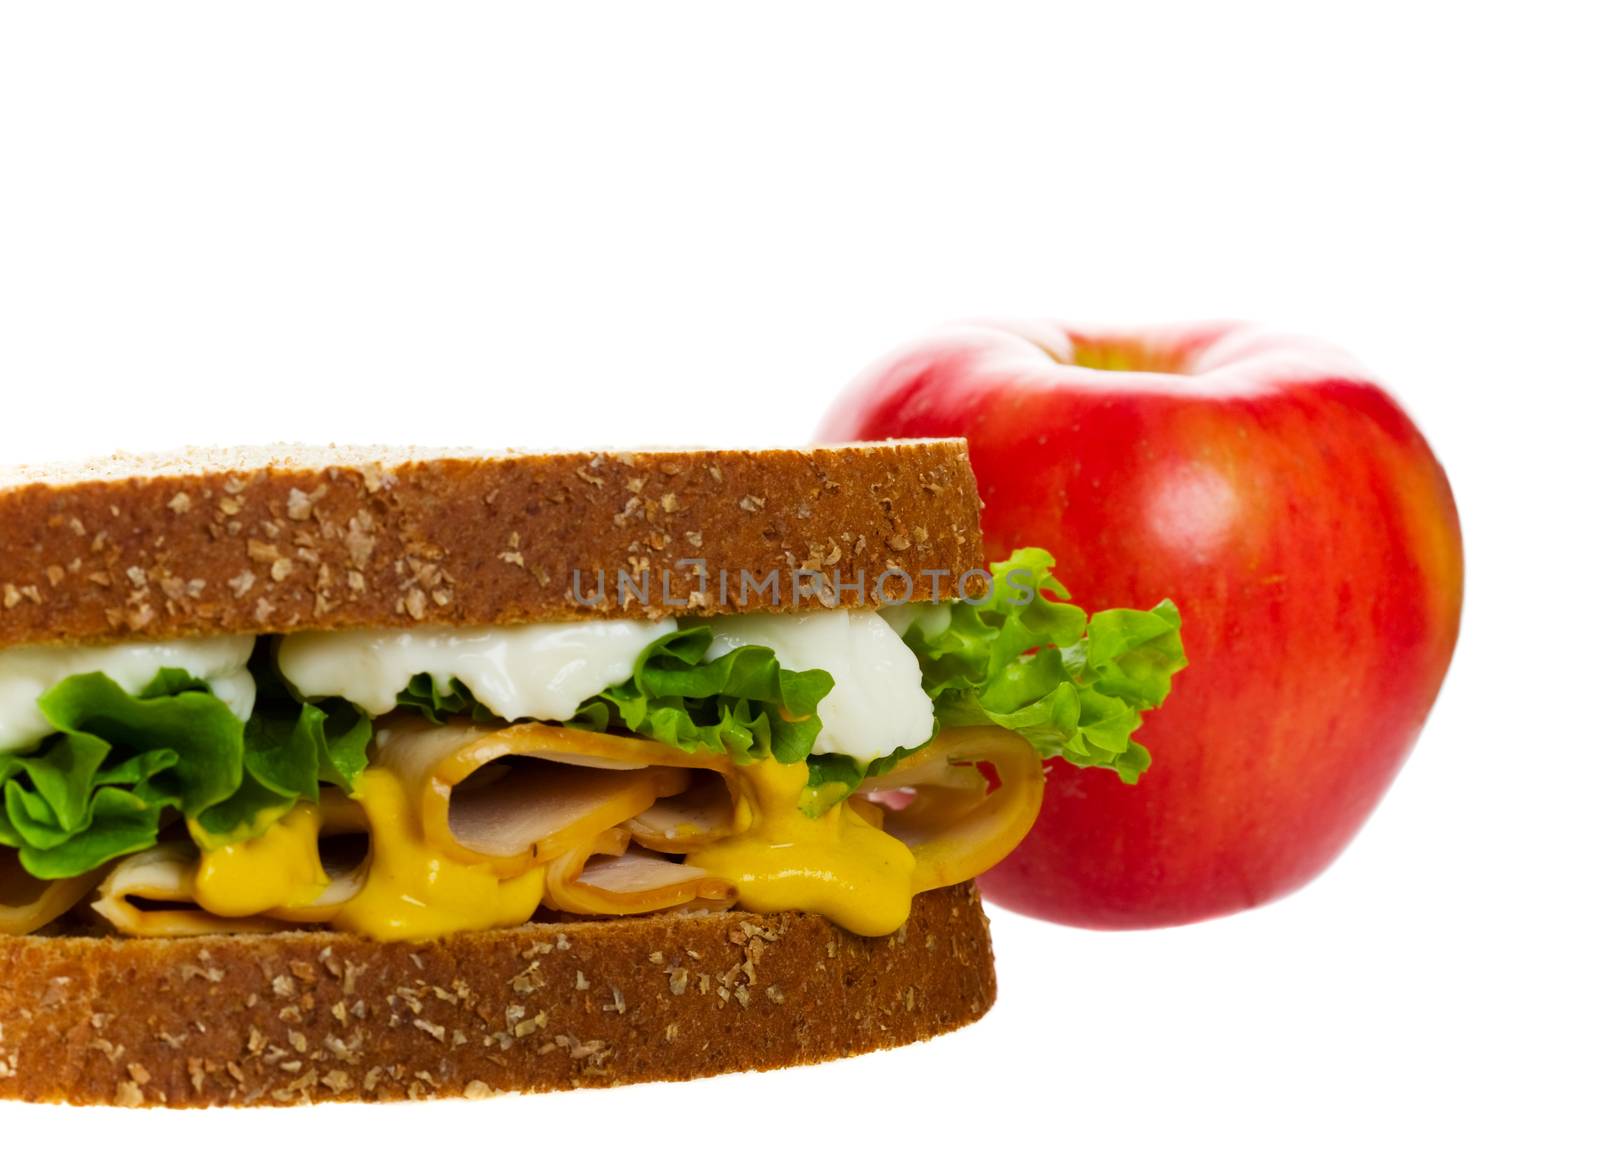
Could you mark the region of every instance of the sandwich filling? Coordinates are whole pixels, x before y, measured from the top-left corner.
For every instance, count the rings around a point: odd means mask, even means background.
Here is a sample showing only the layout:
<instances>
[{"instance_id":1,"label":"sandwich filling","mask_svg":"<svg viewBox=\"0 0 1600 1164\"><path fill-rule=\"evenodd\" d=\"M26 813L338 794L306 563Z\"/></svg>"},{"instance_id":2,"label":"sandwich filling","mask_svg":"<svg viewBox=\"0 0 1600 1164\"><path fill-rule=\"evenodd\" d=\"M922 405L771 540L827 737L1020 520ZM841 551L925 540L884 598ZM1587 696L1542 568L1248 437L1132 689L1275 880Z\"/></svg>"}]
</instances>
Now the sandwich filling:
<instances>
[{"instance_id":1,"label":"sandwich filling","mask_svg":"<svg viewBox=\"0 0 1600 1164\"><path fill-rule=\"evenodd\" d=\"M1046 758L1110 770L1132 783L1150 761L1131 736L1185 663L1175 607L1083 613L1050 575L1050 555L1027 549L994 566L994 585L980 602L657 621L603 620L515 627L348 631L86 647L20 647L0 652L0 933L33 933L68 915L136 937L328 927L390 941L519 925L541 912L615 918L669 910L811 910L860 935L892 934L906 919L915 893L964 881L994 866L1019 843L1040 811Z\"/></svg>"}]
</instances>

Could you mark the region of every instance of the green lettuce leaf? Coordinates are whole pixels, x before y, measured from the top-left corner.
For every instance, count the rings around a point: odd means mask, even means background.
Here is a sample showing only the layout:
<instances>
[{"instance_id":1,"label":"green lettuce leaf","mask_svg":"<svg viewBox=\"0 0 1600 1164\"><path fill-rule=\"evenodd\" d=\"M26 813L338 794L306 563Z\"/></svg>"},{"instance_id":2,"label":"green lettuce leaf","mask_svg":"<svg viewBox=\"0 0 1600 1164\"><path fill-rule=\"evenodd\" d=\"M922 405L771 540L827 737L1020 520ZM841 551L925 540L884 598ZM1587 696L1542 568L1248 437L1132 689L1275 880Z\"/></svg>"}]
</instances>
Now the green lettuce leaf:
<instances>
[{"instance_id":1,"label":"green lettuce leaf","mask_svg":"<svg viewBox=\"0 0 1600 1164\"><path fill-rule=\"evenodd\" d=\"M269 681L265 682L248 727L199 680L179 670L163 670L143 691L131 695L102 673L78 675L62 681L40 698L39 707L56 733L31 755L0 754L0 842L17 848L22 865L37 877L74 877L110 859L154 845L165 812L175 810L193 822L208 840L225 841L258 832L300 799L316 800L323 779L348 790L365 765L371 722L342 700L323 705L301 704Z\"/></svg>"},{"instance_id":2,"label":"green lettuce leaf","mask_svg":"<svg viewBox=\"0 0 1600 1164\"><path fill-rule=\"evenodd\" d=\"M17 846L27 845L39 849L55 847L88 828L94 817L94 806L103 798L95 794L97 789L123 786L136 788L142 800L172 802L171 794L157 791L151 778L176 766L177 754L169 749L156 749L117 763L106 764L111 747L99 738L72 731L59 735L45 753L32 757L0 756L0 777L8 810L0 820L0 841ZM28 783L8 779L20 773L28 775Z\"/></svg>"},{"instance_id":3,"label":"green lettuce leaf","mask_svg":"<svg viewBox=\"0 0 1600 1164\"><path fill-rule=\"evenodd\" d=\"M925 689L933 699L940 726L995 724L1020 733L1046 758L1061 757L1078 766L1109 768L1131 784L1150 766L1150 754L1130 738L1142 723L1142 713L1160 705L1170 692L1173 675L1187 664L1181 640L1181 618L1170 599L1147 611L1116 609L1090 615L1068 602L1068 591L1049 573L1055 561L1045 550L1029 548L993 565L994 584L983 602L954 604L947 627L935 628L922 619L909 626L905 640L922 661Z\"/></svg>"},{"instance_id":4,"label":"green lettuce leaf","mask_svg":"<svg viewBox=\"0 0 1600 1164\"><path fill-rule=\"evenodd\" d=\"M178 757L161 776L165 788L178 796L179 806L186 816L194 816L229 797L240 784L243 749L243 723L199 681L182 672L165 669L139 695L130 694L103 673L82 674L65 679L38 699L38 706L51 726L60 732L79 733L95 737L107 746L107 756L132 757L154 749L171 749Z\"/></svg>"},{"instance_id":5,"label":"green lettuce leaf","mask_svg":"<svg viewBox=\"0 0 1600 1164\"><path fill-rule=\"evenodd\" d=\"M816 817L853 793L864 780L892 770L901 760L926 744L910 748L904 747L864 764L853 757L834 753L806 757L809 772L807 785L801 795L800 807L806 815Z\"/></svg>"},{"instance_id":6,"label":"green lettuce leaf","mask_svg":"<svg viewBox=\"0 0 1600 1164\"><path fill-rule=\"evenodd\" d=\"M448 687L440 687L431 675L424 674L413 677L405 690L397 695L398 706L417 712L434 724L440 724L453 717L470 716L476 723L497 722L500 718L478 701L460 680L453 678Z\"/></svg>"},{"instance_id":7,"label":"green lettuce leaf","mask_svg":"<svg viewBox=\"0 0 1600 1164\"><path fill-rule=\"evenodd\" d=\"M149 786L133 789L107 787L94 797L85 826L75 834L62 836L47 828L52 822L41 819L31 822L38 827L27 829L27 837L18 837L19 860L24 869L35 877L50 879L73 877L93 869L112 859L149 848L156 843L163 810L175 807L176 798ZM15 782L5 784L6 816L15 821L30 809L20 804L34 796ZM43 844L28 843L30 837Z\"/></svg>"},{"instance_id":8,"label":"green lettuce leaf","mask_svg":"<svg viewBox=\"0 0 1600 1164\"><path fill-rule=\"evenodd\" d=\"M1151 763L1150 753L1130 737L1142 724L1142 713L1160 705L1169 693L1173 675L1186 665L1177 607L1165 600L1149 611L1113 609L1091 615L1068 602L1069 592L1050 574L1055 559L1042 549L1022 549L992 566L993 586L983 601L950 603L947 618L913 618L902 634L921 664L924 688L933 701L937 727L998 725L1023 735L1043 758L1061 757L1078 766L1111 768L1124 781L1133 784ZM910 749L901 749L866 766L844 756L809 757L810 780L803 808L816 814L854 791L864 779L891 769Z\"/></svg>"},{"instance_id":9,"label":"green lettuce leaf","mask_svg":"<svg viewBox=\"0 0 1600 1164\"><path fill-rule=\"evenodd\" d=\"M244 729L243 778L230 798L200 813L192 822L205 845L213 846L257 835L301 800L316 803L323 783L333 784L345 792L353 792L355 780L365 768L373 731L371 719L342 698L304 704L288 690L267 652L260 652L251 666L257 679L257 699L252 715Z\"/></svg>"},{"instance_id":10,"label":"green lettuce leaf","mask_svg":"<svg viewBox=\"0 0 1600 1164\"><path fill-rule=\"evenodd\" d=\"M627 730L687 751L725 752L740 763L771 757L787 764L805 760L822 726L816 708L833 687L834 679L823 670L794 671L782 668L771 648L747 644L713 660L706 659L713 637L710 627L699 625L678 630L651 643L637 660L632 677L581 704L570 725L600 731Z\"/></svg>"},{"instance_id":11,"label":"green lettuce leaf","mask_svg":"<svg viewBox=\"0 0 1600 1164\"><path fill-rule=\"evenodd\" d=\"M690 752L703 751L726 753L740 762L775 757L786 764L805 759L821 728L816 707L833 687L832 677L822 670L794 671L782 668L771 648L747 645L711 661L706 658L714 638L711 629L703 624L686 627L658 638L639 655L630 678L585 701L564 725L588 730L634 733ZM426 673L412 678L397 703L437 724L466 715L479 723L501 722L459 679L444 685Z\"/></svg>"}]
</instances>

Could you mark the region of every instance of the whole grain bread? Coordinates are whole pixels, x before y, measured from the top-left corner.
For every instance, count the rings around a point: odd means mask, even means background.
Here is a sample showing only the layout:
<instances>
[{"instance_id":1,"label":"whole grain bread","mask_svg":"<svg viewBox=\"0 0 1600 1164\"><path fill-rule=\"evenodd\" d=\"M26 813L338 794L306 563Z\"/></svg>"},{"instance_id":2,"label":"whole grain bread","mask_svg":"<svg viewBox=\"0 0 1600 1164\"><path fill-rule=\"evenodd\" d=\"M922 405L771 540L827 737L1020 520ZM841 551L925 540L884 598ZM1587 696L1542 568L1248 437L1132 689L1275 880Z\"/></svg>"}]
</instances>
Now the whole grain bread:
<instances>
[{"instance_id":1,"label":"whole grain bread","mask_svg":"<svg viewBox=\"0 0 1600 1164\"><path fill-rule=\"evenodd\" d=\"M45 936L0 938L0 1098L133 1105L282 1105L324 1100L367 1101L590 1087L785 1067L926 1039L976 1020L993 1004L996 983L986 920L973 884L919 894L907 924L890 938L858 938L814 914L721 914L536 924L415 944L387 944L329 931L165 939Z\"/></svg>"},{"instance_id":2,"label":"whole grain bread","mask_svg":"<svg viewBox=\"0 0 1600 1164\"><path fill-rule=\"evenodd\" d=\"M878 597L930 599L982 562L978 496L963 440L846 445L797 450L550 453L282 446L110 459L84 464L0 472L0 646L420 624L482 625L617 616L653 618L755 609L879 605Z\"/></svg>"}]
</instances>

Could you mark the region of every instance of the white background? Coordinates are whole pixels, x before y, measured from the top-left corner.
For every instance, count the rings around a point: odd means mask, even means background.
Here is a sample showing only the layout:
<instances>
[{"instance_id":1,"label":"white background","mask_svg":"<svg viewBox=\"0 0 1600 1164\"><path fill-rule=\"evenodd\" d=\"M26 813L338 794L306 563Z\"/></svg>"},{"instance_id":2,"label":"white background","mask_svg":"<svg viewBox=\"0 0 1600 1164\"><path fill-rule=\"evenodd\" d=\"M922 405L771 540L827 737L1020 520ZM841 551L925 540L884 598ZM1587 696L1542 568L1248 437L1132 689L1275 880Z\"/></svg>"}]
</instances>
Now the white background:
<instances>
[{"instance_id":1,"label":"white background","mask_svg":"<svg viewBox=\"0 0 1600 1164\"><path fill-rule=\"evenodd\" d=\"M364 1110L189 1114L0 1108L0 1153L20 1161L91 1147L118 1159L286 1159L341 1145L343 1158L498 1154L846 1160L887 1151L910 1158L1568 1160L1598 1154L1595 661L1597 307L1596 71L1584 4L983 4L978 6L321 4L7 5L0 36L0 462L187 444L299 439L553 446L804 443L831 394L881 351L954 317L1032 315L1124 323L1235 315L1325 336L1349 347L1410 406L1452 475L1469 555L1467 616L1454 670L1418 750L1370 825L1330 872L1301 894L1251 914L1176 931L1106 935L997 915L1002 1001L978 1026L918 1048L807 1070L614 1092Z\"/></svg>"}]
</instances>

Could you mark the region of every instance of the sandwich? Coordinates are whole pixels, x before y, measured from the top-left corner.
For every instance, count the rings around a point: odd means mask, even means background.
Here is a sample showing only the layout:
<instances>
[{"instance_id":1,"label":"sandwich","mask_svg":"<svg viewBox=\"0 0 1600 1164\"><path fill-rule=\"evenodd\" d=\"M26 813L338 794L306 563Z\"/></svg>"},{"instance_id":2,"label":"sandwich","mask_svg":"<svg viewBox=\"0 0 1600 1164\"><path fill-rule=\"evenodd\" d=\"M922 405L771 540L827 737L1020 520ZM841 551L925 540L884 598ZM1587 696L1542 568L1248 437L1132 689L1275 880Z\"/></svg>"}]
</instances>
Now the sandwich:
<instances>
[{"instance_id":1,"label":"sandwich","mask_svg":"<svg viewBox=\"0 0 1600 1164\"><path fill-rule=\"evenodd\" d=\"M15 470L0 478L0 1098L181 1107L485 1095L783 1067L922 1039L974 1021L994 1002L994 965L974 879L1009 854L1038 816L1047 758L1138 777L1151 758L1131 737L1184 662L1176 609L1080 611L1035 548L987 561L965 443L949 439L787 450L550 454L276 446Z\"/></svg>"}]
</instances>

